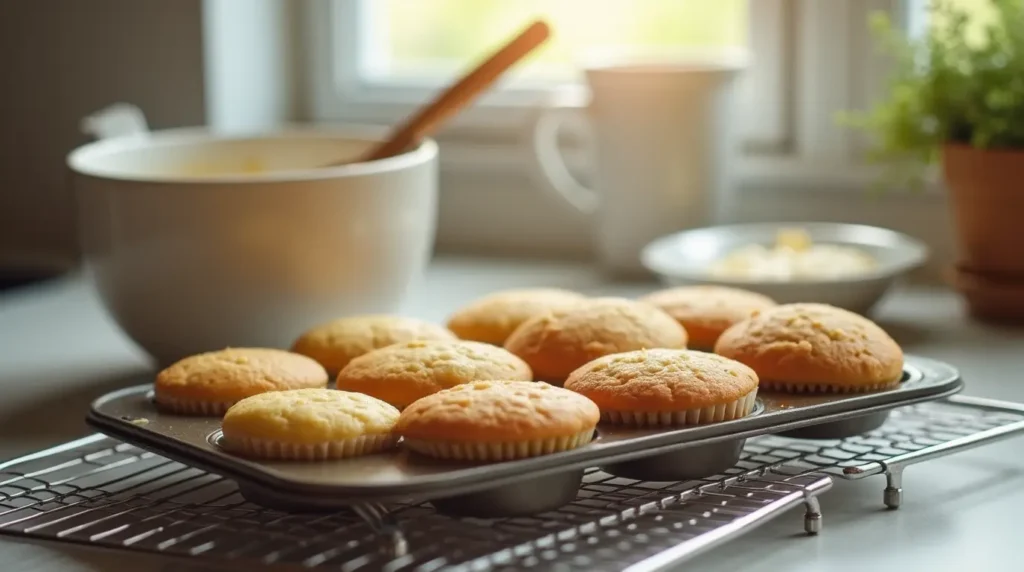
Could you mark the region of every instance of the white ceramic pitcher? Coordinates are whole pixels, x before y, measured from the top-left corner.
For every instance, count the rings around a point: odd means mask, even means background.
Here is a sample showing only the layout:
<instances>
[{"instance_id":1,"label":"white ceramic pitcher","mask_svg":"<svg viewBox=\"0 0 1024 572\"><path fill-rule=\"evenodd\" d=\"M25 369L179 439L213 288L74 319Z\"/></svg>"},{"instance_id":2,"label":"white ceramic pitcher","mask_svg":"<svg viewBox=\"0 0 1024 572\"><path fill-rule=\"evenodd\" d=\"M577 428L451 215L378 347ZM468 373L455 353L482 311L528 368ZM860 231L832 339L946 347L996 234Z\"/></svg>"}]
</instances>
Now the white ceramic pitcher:
<instances>
[{"instance_id":1,"label":"white ceramic pitcher","mask_svg":"<svg viewBox=\"0 0 1024 572\"><path fill-rule=\"evenodd\" d=\"M608 60L584 67L590 98L562 94L538 114L532 128L533 156L544 187L593 218L594 246L599 263L613 274L643 274L640 258L642 248L657 237L680 230L710 224L714 218L715 199L727 190L735 143L733 132L735 78L745 65L744 53L700 56ZM583 124L591 146L592 188L582 185L569 170L560 151L558 140L563 128Z\"/></svg>"}]
</instances>

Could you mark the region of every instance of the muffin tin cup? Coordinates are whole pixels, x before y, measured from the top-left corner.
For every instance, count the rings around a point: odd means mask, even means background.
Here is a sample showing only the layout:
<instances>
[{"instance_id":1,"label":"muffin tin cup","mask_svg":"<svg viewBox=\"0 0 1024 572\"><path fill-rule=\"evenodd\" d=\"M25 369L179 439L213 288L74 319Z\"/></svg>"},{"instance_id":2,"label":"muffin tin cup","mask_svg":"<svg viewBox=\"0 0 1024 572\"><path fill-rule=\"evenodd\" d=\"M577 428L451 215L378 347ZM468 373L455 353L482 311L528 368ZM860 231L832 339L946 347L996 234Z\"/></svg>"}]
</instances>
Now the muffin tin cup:
<instances>
[{"instance_id":1,"label":"muffin tin cup","mask_svg":"<svg viewBox=\"0 0 1024 572\"><path fill-rule=\"evenodd\" d=\"M556 473L523 480L499 487L461 495L435 499L430 502L439 512L453 516L482 518L526 516L555 510L575 500L585 474L583 468L571 471Z\"/></svg>"},{"instance_id":2,"label":"muffin tin cup","mask_svg":"<svg viewBox=\"0 0 1024 572\"><path fill-rule=\"evenodd\" d=\"M338 441L310 444L297 444L249 438L239 439L229 446L225 442L219 445L236 454L253 459L310 461L327 460L338 460L368 454L372 454L388 450L394 447L396 441L391 433L380 435L367 435Z\"/></svg>"},{"instance_id":3,"label":"muffin tin cup","mask_svg":"<svg viewBox=\"0 0 1024 572\"><path fill-rule=\"evenodd\" d=\"M156 406L166 413L171 414L205 417L214 416L223 416L226 412L235 402L230 401L220 402L192 401L164 397L154 400L155 407Z\"/></svg>"},{"instance_id":4,"label":"muffin tin cup","mask_svg":"<svg viewBox=\"0 0 1024 572\"><path fill-rule=\"evenodd\" d=\"M601 417L603 421L620 426L654 428L676 428L711 423L729 421L746 417L756 410L756 397L757 392L756 388L747 394L732 402L716 405L676 411L603 411Z\"/></svg>"},{"instance_id":5,"label":"muffin tin cup","mask_svg":"<svg viewBox=\"0 0 1024 572\"><path fill-rule=\"evenodd\" d=\"M871 432L885 424L891 413L890 411L883 411L834 422L808 426L788 431L779 432L778 435L791 438L811 440L829 440L842 439Z\"/></svg>"},{"instance_id":6,"label":"muffin tin cup","mask_svg":"<svg viewBox=\"0 0 1024 572\"><path fill-rule=\"evenodd\" d=\"M672 482L698 480L720 474L735 466L739 461L747 439L738 439L691 447L657 455L622 462L603 465L598 468L614 476L646 481L657 481Z\"/></svg>"},{"instance_id":7,"label":"muffin tin cup","mask_svg":"<svg viewBox=\"0 0 1024 572\"><path fill-rule=\"evenodd\" d=\"M264 461L236 456L221 446L220 419L166 414L153 406L151 384L116 391L95 401L86 420L102 432L173 459L236 480L244 497L256 503L288 511L331 510L370 502L429 501L440 511L454 515L484 517L520 516L554 509L574 499L584 470L595 466L623 478L662 481L696 480L724 472L737 463L746 439L767 433L818 439L839 438L872 430L884 421L893 408L950 396L964 388L956 369L937 361L907 355L904 378L899 387L881 392L857 394L787 394L759 390L753 412L739 419L674 428L639 428L600 424L592 442L563 452L497 463L460 463L431 459L407 450L401 443L395 451L333 461Z\"/></svg>"},{"instance_id":8,"label":"muffin tin cup","mask_svg":"<svg viewBox=\"0 0 1024 572\"><path fill-rule=\"evenodd\" d=\"M863 415L854 416L837 421L809 425L790 430L777 432L778 435L791 438L813 440L829 440L842 439L871 432L885 424L891 414L891 410L883 410ZM920 368L905 368L899 385L919 383L924 374ZM784 399L788 400L797 399L793 394L781 393L777 391L767 393L771 399ZM845 394L833 393L820 393L815 395L816 399L827 398L834 398Z\"/></svg>"},{"instance_id":9,"label":"muffin tin cup","mask_svg":"<svg viewBox=\"0 0 1024 572\"><path fill-rule=\"evenodd\" d=\"M516 481L511 484L475 492L434 499L429 502L438 512L457 517L488 518L504 518L533 515L558 509L575 500L583 479L585 470L580 469ZM346 509L354 504L351 499L326 496L316 497L277 490L240 479L238 485L240 494L249 502L267 508L289 513L328 513Z\"/></svg>"}]
</instances>

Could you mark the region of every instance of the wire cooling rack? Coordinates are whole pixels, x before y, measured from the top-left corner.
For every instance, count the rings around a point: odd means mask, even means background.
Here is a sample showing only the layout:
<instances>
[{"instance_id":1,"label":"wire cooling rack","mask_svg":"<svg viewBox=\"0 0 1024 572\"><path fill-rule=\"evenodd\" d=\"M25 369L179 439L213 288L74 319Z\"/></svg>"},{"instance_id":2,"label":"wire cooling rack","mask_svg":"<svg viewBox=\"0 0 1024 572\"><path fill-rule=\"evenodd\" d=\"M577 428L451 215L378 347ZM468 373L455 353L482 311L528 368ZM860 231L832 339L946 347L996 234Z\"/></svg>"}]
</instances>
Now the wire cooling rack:
<instances>
[{"instance_id":1,"label":"wire cooling rack","mask_svg":"<svg viewBox=\"0 0 1024 572\"><path fill-rule=\"evenodd\" d=\"M485 520L442 516L428 505L360 506L357 510L322 514L286 514L245 502L233 482L97 434L0 465L0 534L243 564L353 571L373 570L431 572L437 570L657 570L674 565L745 532L792 508L805 507L804 530L816 534L822 523L817 496L832 486L833 478L850 479L887 474L884 502L893 509L900 505L900 476L905 466L1024 432L1024 405L959 396L943 401L896 410L882 429L840 441L805 441L769 436L749 440L742 461L725 474L710 479L681 483L645 482L613 477L595 470L588 472L576 501L556 511L530 517Z\"/></svg>"}]
</instances>

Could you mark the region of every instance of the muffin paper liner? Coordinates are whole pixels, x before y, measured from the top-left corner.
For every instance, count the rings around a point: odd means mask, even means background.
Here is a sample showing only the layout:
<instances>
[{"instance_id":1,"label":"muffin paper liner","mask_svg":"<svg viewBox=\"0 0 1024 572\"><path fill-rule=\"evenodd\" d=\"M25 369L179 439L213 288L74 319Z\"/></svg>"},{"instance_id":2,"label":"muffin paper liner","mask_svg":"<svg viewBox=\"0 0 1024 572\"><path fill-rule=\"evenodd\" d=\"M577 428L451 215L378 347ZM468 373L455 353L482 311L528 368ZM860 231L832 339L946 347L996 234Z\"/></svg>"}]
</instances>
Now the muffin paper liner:
<instances>
[{"instance_id":1,"label":"muffin paper liner","mask_svg":"<svg viewBox=\"0 0 1024 572\"><path fill-rule=\"evenodd\" d=\"M496 442L481 442L437 441L421 439L404 439L403 444L415 452L438 459L483 462L499 462L545 455L577 448L587 444L593 439L595 429L591 428L574 435L537 440Z\"/></svg>"},{"instance_id":2,"label":"muffin paper liner","mask_svg":"<svg viewBox=\"0 0 1024 572\"><path fill-rule=\"evenodd\" d=\"M632 411L620 411L602 410L602 421L612 424L637 427L659 427L696 425L727 421L744 417L752 411L756 402L757 387L746 395L734 401L723 404L677 411L660 411L654 412Z\"/></svg>"},{"instance_id":3,"label":"muffin paper liner","mask_svg":"<svg viewBox=\"0 0 1024 572\"><path fill-rule=\"evenodd\" d=\"M770 382L762 380L759 385L765 390L804 394L824 394L837 393L841 394L858 393L864 393L894 388L899 385L900 379L894 381L867 385L812 384L803 383Z\"/></svg>"},{"instance_id":4,"label":"muffin paper liner","mask_svg":"<svg viewBox=\"0 0 1024 572\"><path fill-rule=\"evenodd\" d=\"M223 401L219 402L194 400L186 400L157 395L154 400L158 408L172 413L182 415L216 417L222 417L230 407L236 403L235 401Z\"/></svg>"},{"instance_id":5,"label":"muffin paper liner","mask_svg":"<svg viewBox=\"0 0 1024 572\"><path fill-rule=\"evenodd\" d=\"M376 434L329 442L310 444L299 444L245 437L224 437L222 446L229 451L247 457L269 460L310 461L334 460L350 458L382 452L394 447L397 439L391 434Z\"/></svg>"}]
</instances>

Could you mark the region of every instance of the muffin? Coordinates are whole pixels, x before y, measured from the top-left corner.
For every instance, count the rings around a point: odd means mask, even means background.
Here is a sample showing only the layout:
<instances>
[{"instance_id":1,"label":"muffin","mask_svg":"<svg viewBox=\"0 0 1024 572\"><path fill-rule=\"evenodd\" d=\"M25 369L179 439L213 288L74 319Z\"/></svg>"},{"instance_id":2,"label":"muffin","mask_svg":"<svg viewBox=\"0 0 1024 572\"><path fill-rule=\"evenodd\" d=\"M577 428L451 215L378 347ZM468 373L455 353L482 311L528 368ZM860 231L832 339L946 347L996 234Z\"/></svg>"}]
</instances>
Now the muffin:
<instances>
[{"instance_id":1,"label":"muffin","mask_svg":"<svg viewBox=\"0 0 1024 572\"><path fill-rule=\"evenodd\" d=\"M761 294L736 288L708 285L697 285L670 288L657 291L644 296L640 300L660 308L679 322L685 329L688 335L688 347L694 349L712 351L719 336L729 327L751 316L753 312L777 306L773 299Z\"/></svg>"},{"instance_id":2,"label":"muffin","mask_svg":"<svg viewBox=\"0 0 1024 572\"><path fill-rule=\"evenodd\" d=\"M501 346L518 326L535 315L563 308L585 299L583 295L572 291L554 288L533 288L501 291L480 298L468 304L451 315L446 326L461 339L482 342Z\"/></svg>"},{"instance_id":3,"label":"muffin","mask_svg":"<svg viewBox=\"0 0 1024 572\"><path fill-rule=\"evenodd\" d=\"M349 458L377 453L393 448L396 442L392 430L399 416L398 410L384 402L366 395L329 389L299 389L287 391L261 394L241 400L227 411L222 421L222 446L227 450L242 456L270 460L318 461Z\"/></svg>"},{"instance_id":4,"label":"muffin","mask_svg":"<svg viewBox=\"0 0 1024 572\"><path fill-rule=\"evenodd\" d=\"M810 392L851 393L888 389L898 386L903 373L903 354L899 345L875 323L855 313L824 304L803 303L782 305L758 312L752 317L731 327L720 336L715 347L715 353L742 362L758 373L761 388L799 393Z\"/></svg>"},{"instance_id":5,"label":"muffin","mask_svg":"<svg viewBox=\"0 0 1024 572\"><path fill-rule=\"evenodd\" d=\"M395 431L408 449L433 458L489 463L545 455L581 447L592 440L600 415L597 405L582 395L541 382L502 381L480 381L461 385L432 394L413 403L401 413Z\"/></svg>"},{"instance_id":6,"label":"muffin","mask_svg":"<svg viewBox=\"0 0 1024 572\"><path fill-rule=\"evenodd\" d=\"M454 334L442 326L414 318L388 315L363 315L343 318L313 327L301 335L293 344L292 351L313 358L326 368L330 375L336 375L353 359L370 351L396 343L417 340L450 340L457 339Z\"/></svg>"},{"instance_id":7,"label":"muffin","mask_svg":"<svg viewBox=\"0 0 1024 572\"><path fill-rule=\"evenodd\" d=\"M758 375L750 368L738 362L706 352L676 349L651 349L608 355L586 364L572 373L565 382L565 389L577 392L593 401L601 410L602 420L614 424L661 427L706 424L741 418L753 411L758 387Z\"/></svg>"},{"instance_id":8,"label":"muffin","mask_svg":"<svg viewBox=\"0 0 1024 572\"><path fill-rule=\"evenodd\" d=\"M309 388L325 388L328 382L328 375L322 366L310 358L282 350L266 348L229 348L223 350L199 354L184 358L158 373L154 386L154 400L158 408L169 412L190 415L221 416L232 405L242 399L267 392Z\"/></svg>"},{"instance_id":9,"label":"muffin","mask_svg":"<svg viewBox=\"0 0 1024 572\"><path fill-rule=\"evenodd\" d=\"M686 348L687 333L681 325L664 312L651 305L622 298L605 297L587 299L570 307L541 314L527 320L506 341L505 348L528 363L538 380L561 384L569 374L586 363L606 355L641 349L666 348Z\"/></svg>"},{"instance_id":10,"label":"muffin","mask_svg":"<svg viewBox=\"0 0 1024 572\"><path fill-rule=\"evenodd\" d=\"M532 381L532 371L522 359L499 347L483 343L460 341L415 341L396 344L370 352L354 359L338 374L337 389L363 393L385 401L400 409L423 397L463 383L500 379Z\"/></svg>"}]
</instances>

